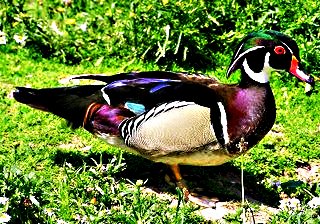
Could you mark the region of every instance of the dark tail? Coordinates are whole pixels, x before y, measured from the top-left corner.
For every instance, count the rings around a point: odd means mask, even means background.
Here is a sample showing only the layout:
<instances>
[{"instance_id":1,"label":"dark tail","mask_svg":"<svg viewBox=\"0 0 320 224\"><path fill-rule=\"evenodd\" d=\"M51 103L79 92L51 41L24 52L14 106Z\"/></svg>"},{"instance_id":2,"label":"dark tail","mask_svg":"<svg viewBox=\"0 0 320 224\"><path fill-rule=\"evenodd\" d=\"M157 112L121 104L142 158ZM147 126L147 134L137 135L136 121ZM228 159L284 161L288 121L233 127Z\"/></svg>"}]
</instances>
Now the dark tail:
<instances>
[{"instance_id":1,"label":"dark tail","mask_svg":"<svg viewBox=\"0 0 320 224\"><path fill-rule=\"evenodd\" d=\"M13 97L19 102L30 106L34 108L53 113L54 114L66 119L71 123L73 127L78 127L82 125L85 116L88 108L92 103L105 103L100 91L104 85L85 85L83 86L64 87L58 88L54 88L36 89L21 87L17 87L15 92L13 92Z\"/></svg>"}]
</instances>

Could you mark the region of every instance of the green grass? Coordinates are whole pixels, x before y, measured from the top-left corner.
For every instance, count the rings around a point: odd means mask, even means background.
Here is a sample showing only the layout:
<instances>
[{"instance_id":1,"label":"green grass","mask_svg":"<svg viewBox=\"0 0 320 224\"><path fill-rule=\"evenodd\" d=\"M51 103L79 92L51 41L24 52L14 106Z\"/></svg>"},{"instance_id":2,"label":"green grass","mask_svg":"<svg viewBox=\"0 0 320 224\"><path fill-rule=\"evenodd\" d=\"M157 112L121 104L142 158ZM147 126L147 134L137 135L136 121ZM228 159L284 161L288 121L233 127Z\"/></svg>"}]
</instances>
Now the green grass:
<instances>
[{"instance_id":1,"label":"green grass","mask_svg":"<svg viewBox=\"0 0 320 224\"><path fill-rule=\"evenodd\" d=\"M311 208L306 204L312 199L320 196L319 171L313 172L320 163L320 131L319 54L319 3L311 1L289 3L279 0L266 2L256 1L154 1L112 2L88 0L73 1L70 5L59 0L43 1L5 0L0 5L0 32L0 41L6 36L7 44L0 44L0 196L9 200L0 204L0 214L9 214L11 223L132 223L208 223L199 213L199 207L181 200L181 192L166 182L164 177L171 172L165 165L153 163L110 146L81 129L71 129L65 121L53 115L32 109L13 100L10 94L15 86L31 86L36 88L61 86L60 80L71 75L87 73L103 73L108 74L136 70L202 71L216 77L223 82L237 82L237 75L228 81L225 76L232 52L239 39L252 30L267 29L276 29L291 35L297 41L300 48L302 61L317 80L314 93L308 97L304 92L304 85L287 73L274 74L271 81L277 103L277 120L271 132L247 154L240 158L218 167L203 167L181 166L182 173L191 189L210 197L217 197L235 211L223 218L226 223L242 223L240 171L244 165L245 192L249 205L246 209L248 217L251 211L264 211L262 204L278 209L282 198L295 198L300 200L300 207L283 209L269 217L268 223L319 223L319 208ZM28 36L24 43L17 43L13 35ZM54 31L52 24L56 24L63 36ZM87 28L84 32L79 26L87 23ZM170 25L169 36L165 30Z\"/></svg>"}]
</instances>

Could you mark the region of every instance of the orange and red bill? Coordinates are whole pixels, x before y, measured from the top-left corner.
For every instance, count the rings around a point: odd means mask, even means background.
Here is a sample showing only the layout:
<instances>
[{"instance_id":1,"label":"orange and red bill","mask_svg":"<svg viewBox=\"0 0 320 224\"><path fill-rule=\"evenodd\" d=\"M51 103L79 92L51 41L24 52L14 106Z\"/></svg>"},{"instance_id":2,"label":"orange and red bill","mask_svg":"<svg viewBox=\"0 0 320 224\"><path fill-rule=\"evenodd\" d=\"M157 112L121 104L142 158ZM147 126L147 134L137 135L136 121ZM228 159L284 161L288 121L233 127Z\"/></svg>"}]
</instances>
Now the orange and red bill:
<instances>
[{"instance_id":1,"label":"orange and red bill","mask_svg":"<svg viewBox=\"0 0 320 224\"><path fill-rule=\"evenodd\" d=\"M295 76L302 81L303 81L311 85L312 86L314 86L314 78L310 75L306 74L304 71L299 68L299 62L295 56L292 56L291 66L289 70L290 73Z\"/></svg>"}]
</instances>

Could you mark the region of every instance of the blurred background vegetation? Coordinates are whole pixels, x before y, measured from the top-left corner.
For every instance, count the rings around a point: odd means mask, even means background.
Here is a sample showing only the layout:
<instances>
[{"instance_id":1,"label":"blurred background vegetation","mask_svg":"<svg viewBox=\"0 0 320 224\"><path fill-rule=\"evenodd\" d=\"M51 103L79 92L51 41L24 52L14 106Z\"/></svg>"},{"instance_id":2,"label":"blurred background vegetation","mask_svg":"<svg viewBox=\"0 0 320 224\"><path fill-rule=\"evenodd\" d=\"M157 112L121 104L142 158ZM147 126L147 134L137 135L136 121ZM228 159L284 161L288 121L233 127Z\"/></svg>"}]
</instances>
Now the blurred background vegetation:
<instances>
[{"instance_id":1,"label":"blurred background vegetation","mask_svg":"<svg viewBox=\"0 0 320 224\"><path fill-rule=\"evenodd\" d=\"M274 29L285 33L294 37L299 44L306 66L316 73L320 63L319 47L320 3L316 1L292 1L282 0L268 1L254 0L250 1L238 0L213 1L197 0L184 1L180 0L111 1L99 0L53 0L49 1L41 0L3 0L0 4L0 29L3 38L7 38L5 46L0 46L2 50L11 52L18 51L23 47L28 49L31 57L35 58L39 57L52 58L58 61L73 65L86 61L97 63L112 64L115 60L140 61L151 61L169 68L174 63L182 67L191 67L197 70L212 69L226 64L238 41L249 32L265 29Z\"/></svg>"}]
</instances>

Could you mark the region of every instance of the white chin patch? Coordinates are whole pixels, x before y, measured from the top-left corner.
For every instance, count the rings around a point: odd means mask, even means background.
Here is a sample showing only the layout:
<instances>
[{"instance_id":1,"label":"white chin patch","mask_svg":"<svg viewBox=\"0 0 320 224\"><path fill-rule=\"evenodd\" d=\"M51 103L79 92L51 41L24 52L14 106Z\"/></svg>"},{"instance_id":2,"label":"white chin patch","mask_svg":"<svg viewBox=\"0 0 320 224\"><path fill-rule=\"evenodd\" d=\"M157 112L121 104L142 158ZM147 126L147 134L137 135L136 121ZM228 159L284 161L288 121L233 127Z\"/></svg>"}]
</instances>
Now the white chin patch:
<instances>
[{"instance_id":1,"label":"white chin patch","mask_svg":"<svg viewBox=\"0 0 320 224\"><path fill-rule=\"evenodd\" d=\"M252 70L251 69L248 64L247 60L245 59L243 63L243 66L244 70L252 80L253 80L260 83L268 83L269 81L269 77L271 73L274 69L270 67L269 62L270 53L268 51L265 56L264 65L264 66L261 72L257 73Z\"/></svg>"}]
</instances>

